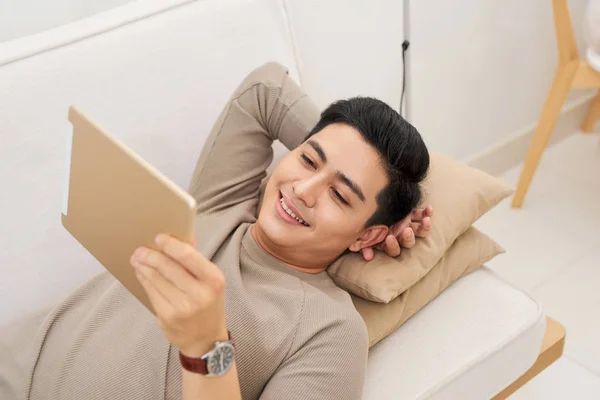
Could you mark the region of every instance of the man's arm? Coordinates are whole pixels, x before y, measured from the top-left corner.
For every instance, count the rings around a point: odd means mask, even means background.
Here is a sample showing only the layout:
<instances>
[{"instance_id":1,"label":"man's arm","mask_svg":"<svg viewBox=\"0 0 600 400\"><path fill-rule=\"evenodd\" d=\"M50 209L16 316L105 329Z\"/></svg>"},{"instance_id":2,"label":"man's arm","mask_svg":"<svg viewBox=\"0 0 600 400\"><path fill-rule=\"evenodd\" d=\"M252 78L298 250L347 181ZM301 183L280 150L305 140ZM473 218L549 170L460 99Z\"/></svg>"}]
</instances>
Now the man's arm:
<instances>
[{"instance_id":1,"label":"man's arm","mask_svg":"<svg viewBox=\"0 0 600 400\"><path fill-rule=\"evenodd\" d=\"M199 207L199 213L205 213L234 205L249 199L257 197L261 181L266 176L265 172L273 158L272 142L279 139L288 149L293 149L301 143L318 120L320 113L318 108L289 76L285 67L277 63L268 63L251 72L234 93L214 126L204 146L193 175L189 191L195 197Z\"/></svg>"},{"instance_id":2,"label":"man's arm","mask_svg":"<svg viewBox=\"0 0 600 400\"><path fill-rule=\"evenodd\" d=\"M334 324L323 330L313 337L281 365L265 387L259 400L335 400L339 399L350 400L362 400L362 395L368 355L368 337L365 325L361 319L357 318Z\"/></svg>"},{"instance_id":3,"label":"man's arm","mask_svg":"<svg viewBox=\"0 0 600 400\"><path fill-rule=\"evenodd\" d=\"M242 400L237 369L235 363L228 372L223 376L218 377L204 376L190 372L182 368L182 400L216 399L229 400Z\"/></svg>"},{"instance_id":4,"label":"man's arm","mask_svg":"<svg viewBox=\"0 0 600 400\"><path fill-rule=\"evenodd\" d=\"M225 278L221 270L197 251L194 246L167 235L158 235L155 239L156 249L141 247L137 249L131 257L130 262L139 281L150 299L160 327L166 339L184 355L193 358L200 358L213 348L215 342L227 340L228 336L225 313ZM182 368L182 396L184 400L204 398L208 399L241 400L241 392L236 364L222 376L206 376L190 372Z\"/></svg>"}]
</instances>

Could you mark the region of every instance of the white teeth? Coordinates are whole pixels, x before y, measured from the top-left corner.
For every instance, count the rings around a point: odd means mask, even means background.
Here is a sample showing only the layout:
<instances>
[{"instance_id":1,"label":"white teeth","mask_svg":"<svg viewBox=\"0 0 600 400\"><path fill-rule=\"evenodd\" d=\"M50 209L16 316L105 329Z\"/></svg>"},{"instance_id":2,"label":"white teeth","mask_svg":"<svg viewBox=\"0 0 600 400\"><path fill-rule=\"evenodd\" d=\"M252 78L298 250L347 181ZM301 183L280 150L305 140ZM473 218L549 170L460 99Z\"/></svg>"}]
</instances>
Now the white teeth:
<instances>
[{"instance_id":1,"label":"white teeth","mask_svg":"<svg viewBox=\"0 0 600 400\"><path fill-rule=\"evenodd\" d=\"M287 206L284 201L283 196L280 200L280 204L281 203L283 208L286 212L287 214L291 216L303 225L308 226L308 224L303 220L295 215Z\"/></svg>"}]
</instances>

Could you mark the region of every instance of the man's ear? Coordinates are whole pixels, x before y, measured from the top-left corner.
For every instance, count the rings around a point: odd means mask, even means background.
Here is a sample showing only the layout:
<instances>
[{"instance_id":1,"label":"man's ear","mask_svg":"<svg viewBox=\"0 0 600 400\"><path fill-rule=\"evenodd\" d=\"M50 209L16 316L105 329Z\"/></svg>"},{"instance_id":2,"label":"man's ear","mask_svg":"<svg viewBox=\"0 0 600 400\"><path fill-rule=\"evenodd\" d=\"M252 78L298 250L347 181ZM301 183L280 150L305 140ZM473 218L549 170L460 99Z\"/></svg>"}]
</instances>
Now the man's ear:
<instances>
[{"instance_id":1,"label":"man's ear","mask_svg":"<svg viewBox=\"0 0 600 400\"><path fill-rule=\"evenodd\" d=\"M385 225L375 225L365 229L362 233L360 237L353 243L349 247L349 251L357 252L364 248L373 246L384 241L389 231L389 227Z\"/></svg>"}]
</instances>

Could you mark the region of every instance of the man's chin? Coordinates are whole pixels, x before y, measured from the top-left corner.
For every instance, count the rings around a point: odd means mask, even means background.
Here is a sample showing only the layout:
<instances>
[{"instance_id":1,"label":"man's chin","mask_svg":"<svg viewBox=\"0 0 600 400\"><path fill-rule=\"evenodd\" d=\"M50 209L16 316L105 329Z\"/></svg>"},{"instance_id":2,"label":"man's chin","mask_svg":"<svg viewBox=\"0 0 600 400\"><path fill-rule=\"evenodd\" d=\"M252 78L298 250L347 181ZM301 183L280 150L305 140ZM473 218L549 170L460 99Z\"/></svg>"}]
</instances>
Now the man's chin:
<instances>
[{"instance_id":1,"label":"man's chin","mask_svg":"<svg viewBox=\"0 0 600 400\"><path fill-rule=\"evenodd\" d=\"M300 244L299 236L296 227L281 221L261 221L260 218L257 222L258 228L267 240L273 244L282 247L296 246Z\"/></svg>"}]
</instances>

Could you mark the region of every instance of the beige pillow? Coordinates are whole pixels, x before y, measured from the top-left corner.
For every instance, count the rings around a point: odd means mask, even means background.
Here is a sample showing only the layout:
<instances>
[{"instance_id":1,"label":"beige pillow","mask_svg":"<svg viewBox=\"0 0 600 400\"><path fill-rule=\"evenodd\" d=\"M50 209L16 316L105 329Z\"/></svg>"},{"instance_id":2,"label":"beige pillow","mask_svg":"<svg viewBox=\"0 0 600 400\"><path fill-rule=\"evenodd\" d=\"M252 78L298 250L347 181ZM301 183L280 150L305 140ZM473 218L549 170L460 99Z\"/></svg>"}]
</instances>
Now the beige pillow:
<instances>
[{"instance_id":1,"label":"beige pillow","mask_svg":"<svg viewBox=\"0 0 600 400\"><path fill-rule=\"evenodd\" d=\"M431 232L427 238L418 240L416 245L411 249L402 251L400 256L393 258L377 251L375 258L367 263L360 253L348 253L336 260L327 270L329 275L338 286L357 296L376 302L388 303L412 286L430 271L456 239L484 214L512 193L512 189L499 180L479 170L440 154L431 153L431 164L428 176L423 185L425 199L422 205L430 205L435 209Z\"/></svg>"},{"instance_id":2,"label":"beige pillow","mask_svg":"<svg viewBox=\"0 0 600 400\"><path fill-rule=\"evenodd\" d=\"M355 306L361 315L368 329L370 346L374 345L397 329L405 322L459 278L477 269L483 264L504 251L501 247L490 238L473 227L471 227L455 241L445 254L424 277L394 300L387 304L378 303L365 300L355 296L351 296Z\"/></svg>"}]
</instances>

